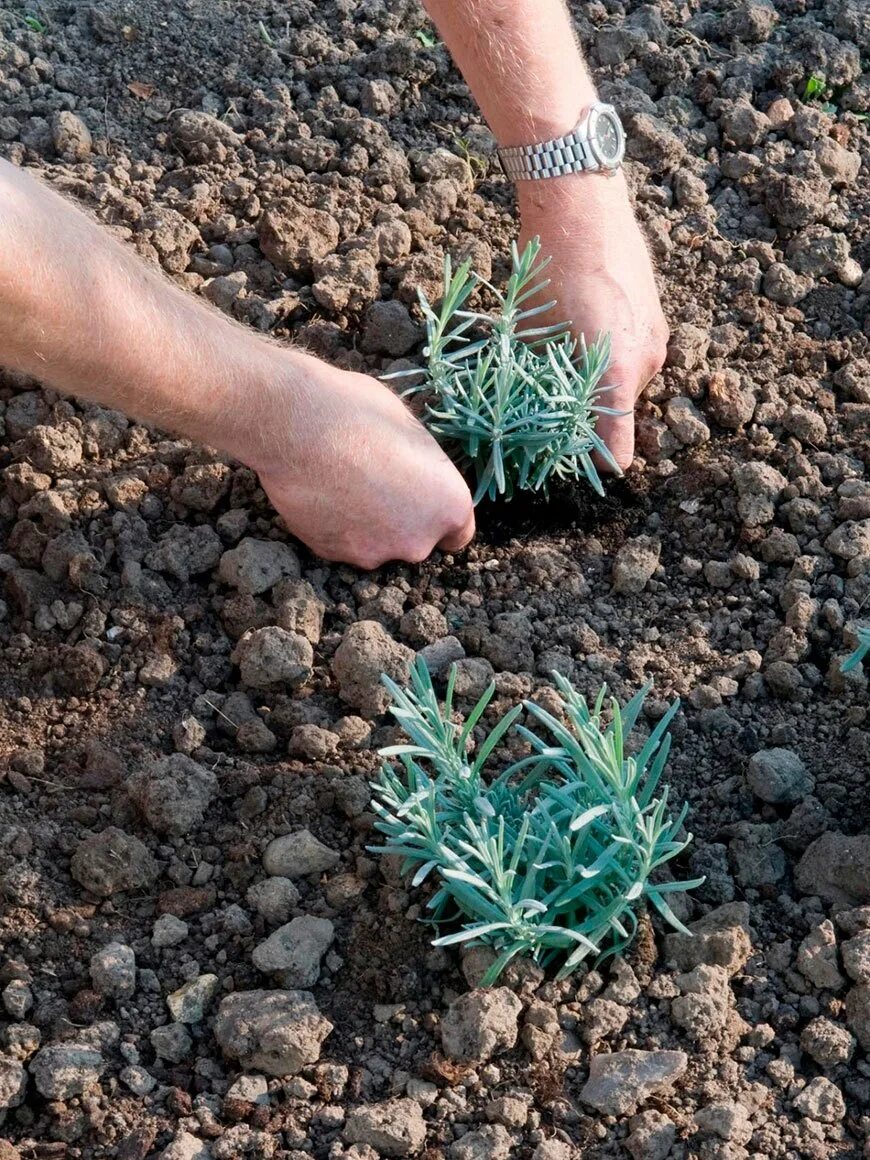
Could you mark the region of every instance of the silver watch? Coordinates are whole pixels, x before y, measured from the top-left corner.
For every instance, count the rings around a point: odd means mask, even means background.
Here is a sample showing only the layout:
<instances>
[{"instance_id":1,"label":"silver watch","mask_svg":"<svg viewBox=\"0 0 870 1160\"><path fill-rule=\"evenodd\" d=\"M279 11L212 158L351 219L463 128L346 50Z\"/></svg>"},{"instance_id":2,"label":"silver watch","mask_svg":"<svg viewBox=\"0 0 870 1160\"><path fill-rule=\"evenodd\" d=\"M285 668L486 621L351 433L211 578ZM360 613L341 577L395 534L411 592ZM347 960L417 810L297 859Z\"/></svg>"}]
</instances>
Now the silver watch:
<instances>
[{"instance_id":1,"label":"silver watch","mask_svg":"<svg viewBox=\"0 0 870 1160\"><path fill-rule=\"evenodd\" d=\"M612 174L620 167L625 153L625 135L621 120L613 106L598 101L586 110L575 128L563 136L541 143L503 148L497 151L506 176L514 181L555 177L578 172L601 172Z\"/></svg>"}]
</instances>

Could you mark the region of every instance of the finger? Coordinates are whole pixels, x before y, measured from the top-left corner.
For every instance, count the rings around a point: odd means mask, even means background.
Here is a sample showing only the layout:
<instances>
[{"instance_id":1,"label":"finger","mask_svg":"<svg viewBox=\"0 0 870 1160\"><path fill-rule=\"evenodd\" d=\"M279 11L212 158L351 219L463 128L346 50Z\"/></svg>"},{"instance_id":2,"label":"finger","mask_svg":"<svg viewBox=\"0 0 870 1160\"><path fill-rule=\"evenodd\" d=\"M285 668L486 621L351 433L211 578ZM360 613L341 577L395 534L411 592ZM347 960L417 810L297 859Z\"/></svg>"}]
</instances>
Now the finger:
<instances>
[{"instance_id":1,"label":"finger","mask_svg":"<svg viewBox=\"0 0 870 1160\"><path fill-rule=\"evenodd\" d=\"M467 546L474 537L476 528L474 509L471 508L467 519L461 528L451 532L441 539L438 545L440 549L450 552L458 551Z\"/></svg>"},{"instance_id":2,"label":"finger","mask_svg":"<svg viewBox=\"0 0 870 1160\"><path fill-rule=\"evenodd\" d=\"M600 415L596 424L596 431L607 446L621 470L627 470L634 458L635 436L634 414L633 410L626 414L616 416ZM612 472L612 466L600 456L596 456L596 465L605 471Z\"/></svg>"}]
</instances>

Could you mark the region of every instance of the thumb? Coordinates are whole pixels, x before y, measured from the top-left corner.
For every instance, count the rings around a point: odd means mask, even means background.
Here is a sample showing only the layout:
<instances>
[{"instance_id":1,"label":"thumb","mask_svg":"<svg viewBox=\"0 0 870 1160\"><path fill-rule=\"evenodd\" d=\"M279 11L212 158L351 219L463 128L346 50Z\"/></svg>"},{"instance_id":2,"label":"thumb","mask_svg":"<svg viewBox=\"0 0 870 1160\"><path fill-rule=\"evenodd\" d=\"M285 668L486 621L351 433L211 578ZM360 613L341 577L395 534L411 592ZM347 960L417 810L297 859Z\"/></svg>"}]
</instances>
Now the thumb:
<instances>
[{"instance_id":1,"label":"thumb","mask_svg":"<svg viewBox=\"0 0 870 1160\"><path fill-rule=\"evenodd\" d=\"M473 506L470 507L467 517L461 526L451 531L440 540L437 546L444 551L451 552L459 551L470 543L475 534L476 524Z\"/></svg>"}]
</instances>

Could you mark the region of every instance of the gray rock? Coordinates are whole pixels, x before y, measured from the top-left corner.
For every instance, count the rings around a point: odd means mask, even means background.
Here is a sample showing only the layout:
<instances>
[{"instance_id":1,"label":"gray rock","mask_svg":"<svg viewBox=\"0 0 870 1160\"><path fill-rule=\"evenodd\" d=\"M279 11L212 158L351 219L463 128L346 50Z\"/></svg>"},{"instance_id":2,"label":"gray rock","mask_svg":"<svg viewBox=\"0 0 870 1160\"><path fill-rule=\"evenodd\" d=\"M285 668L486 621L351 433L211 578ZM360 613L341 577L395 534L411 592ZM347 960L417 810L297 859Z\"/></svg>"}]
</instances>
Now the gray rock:
<instances>
[{"instance_id":1,"label":"gray rock","mask_svg":"<svg viewBox=\"0 0 870 1160\"><path fill-rule=\"evenodd\" d=\"M334 867L340 860L339 853L326 846L307 830L302 830L277 837L268 844L263 856L263 867L269 875L293 879L326 872Z\"/></svg>"},{"instance_id":2,"label":"gray rock","mask_svg":"<svg viewBox=\"0 0 870 1160\"><path fill-rule=\"evenodd\" d=\"M204 974L186 983L167 996L167 1005L173 1018L177 1022L191 1025L200 1023L204 1017L205 1010L215 995L219 987L219 980L215 974Z\"/></svg>"},{"instance_id":3,"label":"gray rock","mask_svg":"<svg viewBox=\"0 0 870 1160\"><path fill-rule=\"evenodd\" d=\"M870 518L859 520L848 520L838 526L825 540L825 546L828 551L843 559L849 560L859 557L870 556Z\"/></svg>"},{"instance_id":4,"label":"gray rock","mask_svg":"<svg viewBox=\"0 0 870 1160\"><path fill-rule=\"evenodd\" d=\"M314 646L320 641L326 605L309 582L302 580L282 582L272 595L277 624L288 631L305 636Z\"/></svg>"},{"instance_id":5,"label":"gray rock","mask_svg":"<svg viewBox=\"0 0 870 1160\"><path fill-rule=\"evenodd\" d=\"M47 1045L39 1050L28 1065L30 1073L40 1094L51 1100L65 1100L81 1094L88 1086L97 1083L105 1067L103 1056L96 1048L87 1045L72 1043Z\"/></svg>"},{"instance_id":6,"label":"gray rock","mask_svg":"<svg viewBox=\"0 0 870 1160\"><path fill-rule=\"evenodd\" d=\"M752 792L763 801L773 804L794 804L813 792L815 781L799 756L790 750L782 748L772 748L757 752L750 759L747 770L747 781Z\"/></svg>"},{"instance_id":7,"label":"gray rock","mask_svg":"<svg viewBox=\"0 0 870 1160\"><path fill-rule=\"evenodd\" d=\"M15 1020L23 1020L33 1005L34 999L33 992L28 983L21 979L12 979L3 989L1 998L6 1012Z\"/></svg>"},{"instance_id":8,"label":"gray rock","mask_svg":"<svg viewBox=\"0 0 870 1160\"><path fill-rule=\"evenodd\" d=\"M772 522L775 515L777 501L788 484L787 479L777 470L768 463L754 462L740 464L733 469L732 477L739 496L737 509L745 527L756 527Z\"/></svg>"},{"instance_id":9,"label":"gray rock","mask_svg":"<svg viewBox=\"0 0 870 1160\"><path fill-rule=\"evenodd\" d=\"M349 1113L343 1134L346 1143L366 1145L387 1157L403 1157L417 1154L424 1146L426 1135L426 1126L420 1105L412 1098L402 1097L380 1103L358 1107Z\"/></svg>"},{"instance_id":10,"label":"gray rock","mask_svg":"<svg viewBox=\"0 0 870 1160\"><path fill-rule=\"evenodd\" d=\"M826 919L808 933L799 946L796 962L798 970L818 988L836 991L842 989L845 985L846 981L839 969L837 950L836 934L832 923Z\"/></svg>"},{"instance_id":11,"label":"gray rock","mask_svg":"<svg viewBox=\"0 0 870 1160\"><path fill-rule=\"evenodd\" d=\"M862 931L842 944L841 949L844 966L849 977L856 982L864 984L870 984L870 931Z\"/></svg>"},{"instance_id":12,"label":"gray rock","mask_svg":"<svg viewBox=\"0 0 870 1160\"><path fill-rule=\"evenodd\" d=\"M54 114L51 122L52 138L55 149L60 156L77 160L83 160L92 152L93 144L92 135L88 127L80 117L68 110L62 110Z\"/></svg>"},{"instance_id":13,"label":"gray rock","mask_svg":"<svg viewBox=\"0 0 870 1160\"><path fill-rule=\"evenodd\" d=\"M298 904L300 896L298 890L290 879L282 876L273 876L250 886L246 893L246 902L270 925L282 924L289 921L293 908Z\"/></svg>"},{"instance_id":14,"label":"gray rock","mask_svg":"<svg viewBox=\"0 0 870 1160\"><path fill-rule=\"evenodd\" d=\"M289 198L271 199L257 226L259 244L264 255L280 269L285 269L294 276L306 275L310 272L312 264L333 251L338 244L340 236L339 223L325 211L305 206Z\"/></svg>"},{"instance_id":15,"label":"gray rock","mask_svg":"<svg viewBox=\"0 0 870 1160\"><path fill-rule=\"evenodd\" d=\"M292 690L305 683L312 676L314 655L310 641L302 635L288 631L275 625L247 631L238 642L232 654L232 660L239 666L242 683L250 688L265 689L278 683Z\"/></svg>"},{"instance_id":16,"label":"gray rock","mask_svg":"<svg viewBox=\"0 0 870 1160\"><path fill-rule=\"evenodd\" d=\"M156 919L152 928L151 943L157 949L163 949L175 946L182 942L187 938L189 931L188 924L174 915L170 914L163 914Z\"/></svg>"},{"instance_id":17,"label":"gray rock","mask_svg":"<svg viewBox=\"0 0 870 1160\"><path fill-rule=\"evenodd\" d=\"M503 1125L495 1123L468 1132L449 1147L448 1154L451 1160L508 1160L514 1142L513 1138Z\"/></svg>"},{"instance_id":18,"label":"gray rock","mask_svg":"<svg viewBox=\"0 0 870 1160\"><path fill-rule=\"evenodd\" d=\"M456 636L448 635L433 643L425 646L417 652L418 658L423 661L431 675L437 678L445 675L452 664L465 657L465 649Z\"/></svg>"},{"instance_id":19,"label":"gray rock","mask_svg":"<svg viewBox=\"0 0 870 1160\"><path fill-rule=\"evenodd\" d=\"M637 594L643 590L658 568L661 551L661 542L657 537L639 536L626 542L618 551L614 559L612 579L614 592L625 594Z\"/></svg>"},{"instance_id":20,"label":"gray rock","mask_svg":"<svg viewBox=\"0 0 870 1160\"><path fill-rule=\"evenodd\" d=\"M212 1152L209 1143L184 1130L179 1130L167 1146L159 1155L159 1160L212 1160Z\"/></svg>"},{"instance_id":21,"label":"gray rock","mask_svg":"<svg viewBox=\"0 0 870 1160\"><path fill-rule=\"evenodd\" d=\"M749 922L750 913L748 904L744 902L731 902L717 908L689 926L690 936L678 933L668 934L665 939L665 959L675 961L680 970L689 971L700 965L722 966L732 977L743 967L751 953Z\"/></svg>"},{"instance_id":22,"label":"gray rock","mask_svg":"<svg viewBox=\"0 0 870 1160\"><path fill-rule=\"evenodd\" d=\"M543 1141L537 1146L532 1154L531 1160L574 1160L578 1155L570 1145L554 1137Z\"/></svg>"},{"instance_id":23,"label":"gray rock","mask_svg":"<svg viewBox=\"0 0 870 1160\"><path fill-rule=\"evenodd\" d=\"M821 1123L834 1124L843 1120L846 1113L846 1105L840 1089L829 1080L823 1077L816 1077L809 1082L806 1087L793 1101L793 1107L798 1113L807 1118Z\"/></svg>"},{"instance_id":24,"label":"gray rock","mask_svg":"<svg viewBox=\"0 0 870 1160\"><path fill-rule=\"evenodd\" d=\"M157 1086L157 1082L154 1078L145 1068L138 1065L131 1065L122 1069L119 1074L120 1079L135 1095L142 1096L149 1094Z\"/></svg>"},{"instance_id":25,"label":"gray rock","mask_svg":"<svg viewBox=\"0 0 870 1160\"><path fill-rule=\"evenodd\" d=\"M303 915L280 927L252 951L252 959L254 966L265 974L272 975L281 986L287 988L306 988L314 985L319 978L321 960L335 938L334 926L329 920L309 915Z\"/></svg>"},{"instance_id":26,"label":"gray rock","mask_svg":"<svg viewBox=\"0 0 870 1160\"><path fill-rule=\"evenodd\" d=\"M505 987L490 989L478 989L461 996L451 1004L441 1024L442 1045L445 1052L452 1059L469 1062L481 1062L514 1046L518 1035L517 1021L523 1004L512 991Z\"/></svg>"},{"instance_id":27,"label":"gray rock","mask_svg":"<svg viewBox=\"0 0 870 1160\"><path fill-rule=\"evenodd\" d=\"M334 753L338 747L340 737L332 731L313 724L301 724L292 729L287 748L288 755L311 761L324 761Z\"/></svg>"},{"instance_id":28,"label":"gray rock","mask_svg":"<svg viewBox=\"0 0 870 1160\"><path fill-rule=\"evenodd\" d=\"M596 1055L591 1059L589 1079L580 1093L580 1100L604 1114L617 1115L630 1114L650 1096L670 1087L685 1071L688 1065L688 1057L683 1051L645 1051L631 1049L623 1051Z\"/></svg>"},{"instance_id":29,"label":"gray rock","mask_svg":"<svg viewBox=\"0 0 870 1160\"><path fill-rule=\"evenodd\" d=\"M676 397L668 401L665 410L665 421L674 435L683 446L699 446L710 439L710 429L702 414L690 399L685 397Z\"/></svg>"},{"instance_id":30,"label":"gray rock","mask_svg":"<svg viewBox=\"0 0 870 1160\"><path fill-rule=\"evenodd\" d=\"M145 556L145 564L156 571L164 572L185 583L193 576L210 570L217 564L223 551L222 541L210 525L191 526L184 524L174 524L160 539L156 547Z\"/></svg>"},{"instance_id":31,"label":"gray rock","mask_svg":"<svg viewBox=\"0 0 870 1160\"><path fill-rule=\"evenodd\" d=\"M421 604L405 613L401 618L399 628L401 636L413 646L419 648L433 644L449 634L448 620L439 609L430 604Z\"/></svg>"},{"instance_id":32,"label":"gray rock","mask_svg":"<svg viewBox=\"0 0 870 1160\"><path fill-rule=\"evenodd\" d=\"M830 830L814 841L805 852L796 869L795 882L802 894L819 896L825 901L843 909L870 902L870 834L866 833L850 836Z\"/></svg>"},{"instance_id":33,"label":"gray rock","mask_svg":"<svg viewBox=\"0 0 870 1160\"><path fill-rule=\"evenodd\" d=\"M108 827L99 833L85 838L78 846L73 854L70 865L70 871L74 879L93 894L106 897L122 891L138 889L151 886L160 874L158 864L140 840L115 827Z\"/></svg>"},{"instance_id":34,"label":"gray rock","mask_svg":"<svg viewBox=\"0 0 870 1160\"><path fill-rule=\"evenodd\" d=\"M786 860L783 852L776 842L775 832L769 824L739 823L738 830L728 847L736 865L736 878L742 886L755 888L775 883L781 880L786 872Z\"/></svg>"},{"instance_id":35,"label":"gray rock","mask_svg":"<svg viewBox=\"0 0 870 1160\"><path fill-rule=\"evenodd\" d=\"M751 1138L753 1129L747 1108L735 1101L721 1101L699 1108L694 1117L695 1122L702 1131L725 1140L731 1141L738 1147L748 1143Z\"/></svg>"},{"instance_id":36,"label":"gray rock","mask_svg":"<svg viewBox=\"0 0 870 1160\"><path fill-rule=\"evenodd\" d=\"M268 1090L268 1082L265 1076L259 1075L240 1075L227 1092L226 1098L240 1100L253 1105L264 1106L270 1104L270 1098Z\"/></svg>"},{"instance_id":37,"label":"gray rock","mask_svg":"<svg viewBox=\"0 0 870 1160\"><path fill-rule=\"evenodd\" d=\"M629 1123L630 1133L625 1140L625 1147L634 1160L665 1160L669 1157L676 1138L676 1126L670 1118L661 1112L649 1109L633 1117Z\"/></svg>"},{"instance_id":38,"label":"gray rock","mask_svg":"<svg viewBox=\"0 0 870 1160\"><path fill-rule=\"evenodd\" d=\"M27 1083L27 1073L22 1063L15 1059L0 1055L0 1125L3 1121L5 1112L22 1104L25 1098Z\"/></svg>"},{"instance_id":39,"label":"gray rock","mask_svg":"<svg viewBox=\"0 0 870 1160\"><path fill-rule=\"evenodd\" d=\"M222 553L218 569L218 579L244 593L257 595L267 591L284 579L299 579L301 571L298 555L290 545L279 541L265 540L246 537L234 548Z\"/></svg>"},{"instance_id":40,"label":"gray rock","mask_svg":"<svg viewBox=\"0 0 870 1160\"><path fill-rule=\"evenodd\" d=\"M365 313L362 347L363 351L383 353L396 357L404 356L421 338L421 329L412 319L406 306L401 301L394 300L374 302Z\"/></svg>"},{"instance_id":41,"label":"gray rock","mask_svg":"<svg viewBox=\"0 0 870 1160\"><path fill-rule=\"evenodd\" d=\"M809 1055L822 1068L829 1069L848 1062L854 1053L856 1044L855 1039L846 1028L821 1015L813 1020L802 1031L800 1041L801 1049Z\"/></svg>"},{"instance_id":42,"label":"gray rock","mask_svg":"<svg viewBox=\"0 0 870 1160\"><path fill-rule=\"evenodd\" d=\"M854 1034L862 1048L866 1052L870 1052L870 984L859 984L851 988L846 997L845 1006L845 1016L847 1025Z\"/></svg>"},{"instance_id":43,"label":"gray rock","mask_svg":"<svg viewBox=\"0 0 870 1160\"><path fill-rule=\"evenodd\" d=\"M130 998L136 990L136 961L132 948L119 942L111 942L96 952L90 959L90 973L94 988L100 994L116 999Z\"/></svg>"},{"instance_id":44,"label":"gray rock","mask_svg":"<svg viewBox=\"0 0 870 1160\"><path fill-rule=\"evenodd\" d=\"M175 753L155 761L129 778L125 787L130 800L152 829L161 834L177 836L187 833L201 823L209 806L218 793L218 779L211 770L181 753Z\"/></svg>"},{"instance_id":45,"label":"gray rock","mask_svg":"<svg viewBox=\"0 0 870 1160\"><path fill-rule=\"evenodd\" d=\"M217 117L202 110L178 109L171 114L170 129L174 141L186 153L196 145L202 144L213 150L219 145L237 149L242 142L237 133L228 125Z\"/></svg>"},{"instance_id":46,"label":"gray rock","mask_svg":"<svg viewBox=\"0 0 870 1160\"><path fill-rule=\"evenodd\" d=\"M322 1044L334 1027L319 1011L312 995L305 991L257 990L230 994L222 1000L214 1025L214 1034L225 1055L240 1062L243 1067L275 1076L294 1075L319 1060Z\"/></svg>"},{"instance_id":47,"label":"gray rock","mask_svg":"<svg viewBox=\"0 0 870 1160\"><path fill-rule=\"evenodd\" d=\"M193 1041L184 1024L178 1022L174 1022L154 1029L150 1034L150 1041L157 1056L172 1063L180 1063L191 1051Z\"/></svg>"},{"instance_id":48,"label":"gray rock","mask_svg":"<svg viewBox=\"0 0 870 1160\"><path fill-rule=\"evenodd\" d=\"M332 672L339 685L339 694L343 700L365 715L375 715L383 712L389 704L389 695L381 683L381 676L385 674L402 686L408 682L415 653L406 646L395 641L378 621L364 620L350 625L332 659Z\"/></svg>"}]
</instances>

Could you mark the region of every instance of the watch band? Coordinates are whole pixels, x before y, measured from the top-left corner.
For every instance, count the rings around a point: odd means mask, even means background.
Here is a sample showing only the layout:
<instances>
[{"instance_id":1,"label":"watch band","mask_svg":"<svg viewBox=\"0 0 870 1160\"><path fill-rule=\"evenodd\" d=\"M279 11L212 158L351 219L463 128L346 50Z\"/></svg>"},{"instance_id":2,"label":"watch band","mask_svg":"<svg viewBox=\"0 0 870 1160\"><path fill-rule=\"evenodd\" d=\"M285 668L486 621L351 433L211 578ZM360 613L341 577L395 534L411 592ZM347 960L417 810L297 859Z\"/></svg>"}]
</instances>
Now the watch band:
<instances>
[{"instance_id":1,"label":"watch band","mask_svg":"<svg viewBox=\"0 0 870 1160\"><path fill-rule=\"evenodd\" d=\"M584 116L580 124L567 134L542 143L498 149L498 153L505 175L513 181L554 177L600 168L599 163L590 151L588 137L584 131L588 123L588 116Z\"/></svg>"}]
</instances>

